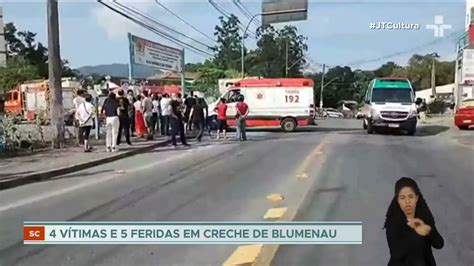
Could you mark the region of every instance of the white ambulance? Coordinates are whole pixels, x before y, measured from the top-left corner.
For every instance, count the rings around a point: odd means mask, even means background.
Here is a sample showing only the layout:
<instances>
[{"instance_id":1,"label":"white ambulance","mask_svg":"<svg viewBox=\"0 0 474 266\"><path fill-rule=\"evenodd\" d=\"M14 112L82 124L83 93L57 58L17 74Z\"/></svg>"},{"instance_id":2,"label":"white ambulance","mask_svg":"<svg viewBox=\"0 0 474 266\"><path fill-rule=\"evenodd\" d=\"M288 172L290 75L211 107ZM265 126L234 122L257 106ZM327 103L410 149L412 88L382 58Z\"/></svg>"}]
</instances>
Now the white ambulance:
<instances>
[{"instance_id":1,"label":"white ambulance","mask_svg":"<svg viewBox=\"0 0 474 266\"><path fill-rule=\"evenodd\" d=\"M236 99L239 94L243 95L249 107L249 115L246 122L247 127L281 127L284 131L289 132L293 131L300 126L306 126L314 122L315 105L314 104L314 83L312 79L296 78L282 78L280 79L246 79L235 82L233 86L229 87L228 91L220 97L226 99L228 107L227 114L227 122L229 126L235 127L236 123L235 119L236 111ZM216 115L214 109L219 102L218 101L210 105L210 115Z\"/></svg>"}]
</instances>

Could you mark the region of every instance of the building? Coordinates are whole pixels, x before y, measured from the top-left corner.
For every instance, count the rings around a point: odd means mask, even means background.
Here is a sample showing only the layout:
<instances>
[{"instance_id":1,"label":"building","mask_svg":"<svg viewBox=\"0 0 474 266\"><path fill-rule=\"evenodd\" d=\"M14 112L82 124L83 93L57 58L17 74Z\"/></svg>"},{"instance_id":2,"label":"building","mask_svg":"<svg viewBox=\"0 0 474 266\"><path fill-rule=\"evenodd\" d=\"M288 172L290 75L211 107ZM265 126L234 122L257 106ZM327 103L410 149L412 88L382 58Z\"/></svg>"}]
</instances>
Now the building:
<instances>
[{"instance_id":1,"label":"building","mask_svg":"<svg viewBox=\"0 0 474 266\"><path fill-rule=\"evenodd\" d=\"M444 85L440 86L437 86L435 90L437 95L433 95L433 91L431 88L418 91L416 91L416 98L420 98L424 99L428 103L429 103L435 100L440 100L444 101L448 103L454 103L455 82L451 84Z\"/></svg>"}]
</instances>

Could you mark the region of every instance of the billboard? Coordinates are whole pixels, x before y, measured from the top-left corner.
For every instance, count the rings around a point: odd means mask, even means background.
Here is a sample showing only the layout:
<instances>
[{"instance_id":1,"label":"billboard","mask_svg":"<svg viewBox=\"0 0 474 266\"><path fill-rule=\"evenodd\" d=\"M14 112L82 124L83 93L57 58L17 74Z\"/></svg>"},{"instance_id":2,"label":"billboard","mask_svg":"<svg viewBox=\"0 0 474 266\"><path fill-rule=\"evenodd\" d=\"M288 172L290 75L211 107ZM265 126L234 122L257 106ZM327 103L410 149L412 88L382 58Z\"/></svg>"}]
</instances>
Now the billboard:
<instances>
[{"instance_id":1,"label":"billboard","mask_svg":"<svg viewBox=\"0 0 474 266\"><path fill-rule=\"evenodd\" d=\"M142 65L158 68L164 70L172 71L181 72L182 68L183 52L182 50L154 42L129 34L130 50L130 54L131 64Z\"/></svg>"},{"instance_id":2,"label":"billboard","mask_svg":"<svg viewBox=\"0 0 474 266\"><path fill-rule=\"evenodd\" d=\"M465 49L463 52L462 74L462 78L461 83L465 84L474 85L474 49Z\"/></svg>"},{"instance_id":3,"label":"billboard","mask_svg":"<svg viewBox=\"0 0 474 266\"><path fill-rule=\"evenodd\" d=\"M308 0L262 0L262 24L265 25L276 23L281 23L286 22L306 20L307 18ZM282 12L279 14L270 14L273 13L277 13Z\"/></svg>"}]
</instances>

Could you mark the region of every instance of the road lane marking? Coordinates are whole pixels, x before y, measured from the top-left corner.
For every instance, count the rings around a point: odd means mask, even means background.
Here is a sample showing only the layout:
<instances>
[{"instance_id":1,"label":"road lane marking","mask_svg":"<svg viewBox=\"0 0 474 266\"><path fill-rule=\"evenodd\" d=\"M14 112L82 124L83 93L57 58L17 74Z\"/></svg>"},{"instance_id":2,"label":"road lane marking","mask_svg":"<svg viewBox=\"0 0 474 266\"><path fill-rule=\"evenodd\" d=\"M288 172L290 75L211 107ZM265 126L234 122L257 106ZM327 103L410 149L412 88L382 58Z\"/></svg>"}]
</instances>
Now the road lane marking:
<instances>
[{"instance_id":1,"label":"road lane marking","mask_svg":"<svg viewBox=\"0 0 474 266\"><path fill-rule=\"evenodd\" d=\"M256 259L253 264L261 266L269 266L275 256L280 245L276 244L271 245L263 245L259 255ZM321 141L321 143L315 147L315 148L305 159L297 169L295 175L298 175L298 173L304 173L308 171L311 164L317 157L324 154L321 150L326 146L324 141L328 135L326 135ZM303 194L300 201L296 206L295 210L289 210L287 213L280 221L290 221L294 220L299 209L303 204L306 197L311 189L310 189L316 182L316 176L310 180L313 182L309 184L308 189Z\"/></svg>"},{"instance_id":2,"label":"road lane marking","mask_svg":"<svg viewBox=\"0 0 474 266\"><path fill-rule=\"evenodd\" d=\"M296 177L300 179L305 179L309 177L306 173L300 173L302 174L298 174Z\"/></svg>"},{"instance_id":3,"label":"road lane marking","mask_svg":"<svg viewBox=\"0 0 474 266\"><path fill-rule=\"evenodd\" d=\"M0 207L0 212L2 212L24 206L33 203L51 198L72 192L76 190L95 185L123 176L124 175L114 172L114 174L100 178L95 179L79 183L80 184L73 185L66 188L54 191L48 191L47 193L39 194L39 195L23 199L14 203L8 204ZM159 161L154 162L149 164L127 170L128 174L139 171L158 166L159 165L168 163L172 161L181 159L189 155L189 153L180 153ZM201 149L207 149L211 147L204 147ZM5 190L5 194L9 192L9 190ZM21 189L21 187L18 188Z\"/></svg>"},{"instance_id":4,"label":"road lane marking","mask_svg":"<svg viewBox=\"0 0 474 266\"><path fill-rule=\"evenodd\" d=\"M260 253L262 249L263 245L248 245L244 246L241 246L235 250L231 256L224 262L223 266L252 265Z\"/></svg>"},{"instance_id":5,"label":"road lane marking","mask_svg":"<svg viewBox=\"0 0 474 266\"><path fill-rule=\"evenodd\" d=\"M224 266L231 265L259 265L257 266L269 265L273 259L280 245L259 245L259 248L251 251L244 248L249 246L239 246L224 264ZM311 163L316 157L324 154L322 150L324 146L324 140L328 137L326 135L310 154L306 157L296 170L292 176L297 176L302 174L300 173L306 174L303 176L309 177L306 173L311 165ZM269 209L264 216L264 220L270 217L274 217L278 220L290 221L294 219L296 215L297 211L302 204L304 200L310 189L308 189L303 195L301 202L297 206L297 208L294 214L287 215L288 208L286 207ZM246 256L247 260L243 263L239 264L227 264L233 256L238 256L234 254L241 254L241 256ZM254 254L257 250L257 254ZM309 187L313 186L311 184ZM250 254L245 254L248 252ZM270 195L266 197L268 198Z\"/></svg>"},{"instance_id":6,"label":"road lane marking","mask_svg":"<svg viewBox=\"0 0 474 266\"><path fill-rule=\"evenodd\" d=\"M282 194L276 193L271 193L273 194L269 194L266 198L271 201L273 202L277 202L282 201L284 200L284 196Z\"/></svg>"},{"instance_id":7,"label":"road lane marking","mask_svg":"<svg viewBox=\"0 0 474 266\"><path fill-rule=\"evenodd\" d=\"M267 211L263 218L267 220L277 220L283 218L288 209L287 207L281 207L279 208L272 208Z\"/></svg>"}]
</instances>

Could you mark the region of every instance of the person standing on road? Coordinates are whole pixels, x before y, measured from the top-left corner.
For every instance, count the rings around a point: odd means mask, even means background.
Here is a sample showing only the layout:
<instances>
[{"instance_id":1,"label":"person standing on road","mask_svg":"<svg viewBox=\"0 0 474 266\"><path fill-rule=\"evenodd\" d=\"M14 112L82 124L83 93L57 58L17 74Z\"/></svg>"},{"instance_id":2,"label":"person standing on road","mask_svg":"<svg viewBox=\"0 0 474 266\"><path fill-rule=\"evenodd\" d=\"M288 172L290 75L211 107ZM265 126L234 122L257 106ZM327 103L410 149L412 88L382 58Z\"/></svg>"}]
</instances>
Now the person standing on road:
<instances>
[{"instance_id":1,"label":"person standing on road","mask_svg":"<svg viewBox=\"0 0 474 266\"><path fill-rule=\"evenodd\" d=\"M81 105L81 104L85 102L85 98L86 92L84 89L78 89L76 93L77 95L73 100L74 108L74 112L76 112ZM79 135L79 129L80 127L79 122L76 118L76 115L73 123L74 123L76 137L77 145L81 145L84 143L80 140L82 140Z\"/></svg>"},{"instance_id":2,"label":"person standing on road","mask_svg":"<svg viewBox=\"0 0 474 266\"><path fill-rule=\"evenodd\" d=\"M145 120L147 131L147 140L152 140L153 138L155 123L153 115L153 102L151 98L148 91L143 91L144 98L143 101L143 112Z\"/></svg>"},{"instance_id":3,"label":"person standing on road","mask_svg":"<svg viewBox=\"0 0 474 266\"><path fill-rule=\"evenodd\" d=\"M225 98L221 98L220 103L216 106L217 118L217 135L216 140L220 139L221 132L222 134L223 132L224 139L227 139L226 133L227 125L227 109L228 107L226 103L226 99Z\"/></svg>"},{"instance_id":4,"label":"person standing on road","mask_svg":"<svg viewBox=\"0 0 474 266\"><path fill-rule=\"evenodd\" d=\"M175 149L177 146L176 136L179 132L180 138L183 145L184 146L190 146L187 143L184 129L182 104L181 95L182 94L178 93L173 96L173 100L170 102L171 110L170 122L171 126L171 137L172 145Z\"/></svg>"},{"instance_id":5,"label":"person standing on road","mask_svg":"<svg viewBox=\"0 0 474 266\"><path fill-rule=\"evenodd\" d=\"M92 148L89 144L89 138L91 130L94 124L94 118L96 117L96 113L94 105L92 103L92 97L89 93L85 97L85 101L77 107L75 115L76 120L79 122L79 133L78 135L81 143L84 143L84 152L91 152Z\"/></svg>"},{"instance_id":6,"label":"person standing on road","mask_svg":"<svg viewBox=\"0 0 474 266\"><path fill-rule=\"evenodd\" d=\"M198 142L201 142L204 130L205 122L205 113L203 101L201 98L198 98L196 103L192 108L190 112L190 121L193 125L195 130L197 131L196 138Z\"/></svg>"},{"instance_id":7,"label":"person standing on road","mask_svg":"<svg viewBox=\"0 0 474 266\"><path fill-rule=\"evenodd\" d=\"M444 246L444 241L442 237L435 226L435 222L432 214L416 182L412 179L404 176L395 183L395 195L390 204L387 211L384 227L390 252L390 258L388 266L435 266L436 264L431 248L440 249Z\"/></svg>"},{"instance_id":8,"label":"person standing on road","mask_svg":"<svg viewBox=\"0 0 474 266\"><path fill-rule=\"evenodd\" d=\"M423 100L419 108L420 118L422 123L426 123L426 118L427 106L426 99L423 99Z\"/></svg>"},{"instance_id":9,"label":"person standing on road","mask_svg":"<svg viewBox=\"0 0 474 266\"><path fill-rule=\"evenodd\" d=\"M122 136L122 132L124 133L126 141L128 145L132 145L130 137L130 118L129 114L131 109L132 109L131 104L128 100L129 99L124 96L124 91L119 89L118 93L119 97L118 96L119 108L119 119L120 123L118 133L117 142L117 146L119 146L121 142Z\"/></svg>"},{"instance_id":10,"label":"person standing on road","mask_svg":"<svg viewBox=\"0 0 474 266\"><path fill-rule=\"evenodd\" d=\"M114 92L110 92L107 99L105 99L101 112L102 115L105 111L106 121L106 152L117 152L117 146L116 148L119 126L120 126L120 122L118 114L119 114L119 103Z\"/></svg>"},{"instance_id":11,"label":"person standing on road","mask_svg":"<svg viewBox=\"0 0 474 266\"><path fill-rule=\"evenodd\" d=\"M168 94L166 93L165 93L162 98L160 102L161 112L161 135L164 136L168 136L169 134L170 121L171 110L171 106L170 104L171 100Z\"/></svg>"},{"instance_id":12,"label":"person standing on road","mask_svg":"<svg viewBox=\"0 0 474 266\"><path fill-rule=\"evenodd\" d=\"M138 95L136 100L134 104L135 114L135 120L134 118L135 126L135 132L138 137L143 138L144 138L146 132L146 128L145 123L143 112L143 106L142 102L143 98L141 95Z\"/></svg>"},{"instance_id":13,"label":"person standing on road","mask_svg":"<svg viewBox=\"0 0 474 266\"><path fill-rule=\"evenodd\" d=\"M186 124L186 129L187 131L191 131L192 129L192 123L188 122L193 120L190 120L190 114L191 110L196 103L196 100L193 95L193 92L191 91L189 96L185 96L184 98L185 112L184 117Z\"/></svg>"},{"instance_id":14,"label":"person standing on road","mask_svg":"<svg viewBox=\"0 0 474 266\"><path fill-rule=\"evenodd\" d=\"M132 107L129 113L130 121L130 133L132 137L135 135L135 112L134 103L136 102L136 98L134 96L134 91L130 89L130 90L127 91L127 98Z\"/></svg>"},{"instance_id":15,"label":"person standing on road","mask_svg":"<svg viewBox=\"0 0 474 266\"><path fill-rule=\"evenodd\" d=\"M153 135L157 134L156 133L156 132L160 132L160 110L160 100L158 95L156 94L154 94L152 98L153 110L153 119L155 123L155 124L152 130L153 130Z\"/></svg>"},{"instance_id":16,"label":"person standing on road","mask_svg":"<svg viewBox=\"0 0 474 266\"><path fill-rule=\"evenodd\" d=\"M237 99L236 108L236 120L237 128L236 139L239 141L245 141L247 140L246 133L246 119L249 113L249 109L248 105L244 102L244 97L243 95L239 95Z\"/></svg>"}]
</instances>

